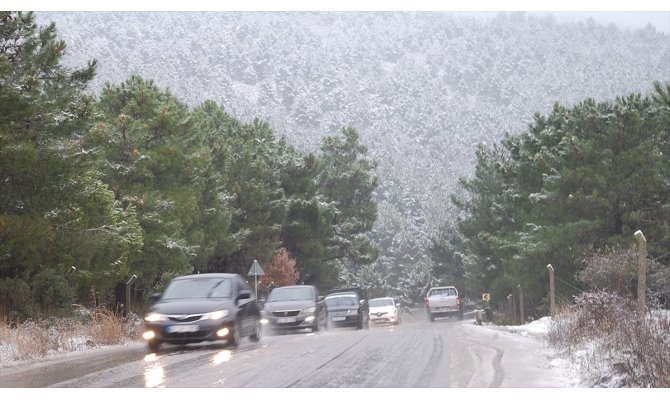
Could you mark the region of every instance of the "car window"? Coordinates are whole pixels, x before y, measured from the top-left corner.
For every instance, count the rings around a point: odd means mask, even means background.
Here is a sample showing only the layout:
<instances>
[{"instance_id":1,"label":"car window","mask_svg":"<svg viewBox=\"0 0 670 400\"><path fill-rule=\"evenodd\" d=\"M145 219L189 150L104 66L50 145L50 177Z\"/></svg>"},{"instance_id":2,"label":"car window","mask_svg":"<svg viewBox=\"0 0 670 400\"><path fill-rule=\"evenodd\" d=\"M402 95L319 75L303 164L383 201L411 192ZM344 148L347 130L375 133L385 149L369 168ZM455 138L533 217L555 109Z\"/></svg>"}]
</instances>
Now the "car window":
<instances>
[{"instance_id":1,"label":"car window","mask_svg":"<svg viewBox=\"0 0 670 400\"><path fill-rule=\"evenodd\" d=\"M337 295L333 296L329 296L325 298L326 303L327 307L335 307L358 306L358 297L355 295Z\"/></svg>"},{"instance_id":2,"label":"car window","mask_svg":"<svg viewBox=\"0 0 670 400\"><path fill-rule=\"evenodd\" d=\"M372 307L392 306L394 305L392 299L373 299L369 301L369 306Z\"/></svg>"},{"instance_id":3,"label":"car window","mask_svg":"<svg viewBox=\"0 0 670 400\"><path fill-rule=\"evenodd\" d=\"M310 300L314 299L313 293L311 287L279 287L281 288L276 288L271 291L266 301L267 302L283 301L300 300Z\"/></svg>"},{"instance_id":4,"label":"car window","mask_svg":"<svg viewBox=\"0 0 670 400\"><path fill-rule=\"evenodd\" d=\"M165 291L161 298L165 300L173 299L196 298L228 298L232 297L232 284L231 279L225 278L213 278L209 279L201 278L195 278L191 279L181 279L172 281Z\"/></svg>"}]
</instances>

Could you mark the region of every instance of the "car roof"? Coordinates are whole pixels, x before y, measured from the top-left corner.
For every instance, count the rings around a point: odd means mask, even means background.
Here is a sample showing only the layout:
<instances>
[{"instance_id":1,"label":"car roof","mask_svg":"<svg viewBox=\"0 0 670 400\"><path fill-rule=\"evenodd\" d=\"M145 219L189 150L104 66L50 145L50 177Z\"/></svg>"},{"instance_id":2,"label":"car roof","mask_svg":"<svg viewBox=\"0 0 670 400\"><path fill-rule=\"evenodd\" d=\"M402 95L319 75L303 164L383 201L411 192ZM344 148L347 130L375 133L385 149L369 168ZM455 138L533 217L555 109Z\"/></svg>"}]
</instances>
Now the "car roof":
<instances>
[{"instance_id":1,"label":"car roof","mask_svg":"<svg viewBox=\"0 0 670 400\"><path fill-rule=\"evenodd\" d=\"M432 287L428 290L438 289L442 289L453 288L455 289L455 286L440 286L436 287Z\"/></svg>"},{"instance_id":2,"label":"car roof","mask_svg":"<svg viewBox=\"0 0 670 400\"><path fill-rule=\"evenodd\" d=\"M203 273L201 274L194 274L181 276L174 278L175 280L188 279L197 279L218 278L233 278L241 276L239 274L229 273Z\"/></svg>"},{"instance_id":3,"label":"car roof","mask_svg":"<svg viewBox=\"0 0 670 400\"><path fill-rule=\"evenodd\" d=\"M354 296L358 297L358 293L354 292L337 292L329 294L326 297L330 298L335 297L350 297Z\"/></svg>"},{"instance_id":4,"label":"car roof","mask_svg":"<svg viewBox=\"0 0 670 400\"><path fill-rule=\"evenodd\" d=\"M272 290L280 289L284 289L303 288L314 288L314 286L310 285L290 285L286 286L281 286L273 288Z\"/></svg>"},{"instance_id":5,"label":"car roof","mask_svg":"<svg viewBox=\"0 0 670 400\"><path fill-rule=\"evenodd\" d=\"M394 300L395 302L394 298L390 297L380 297L376 298L370 299L370 301L375 300Z\"/></svg>"}]
</instances>

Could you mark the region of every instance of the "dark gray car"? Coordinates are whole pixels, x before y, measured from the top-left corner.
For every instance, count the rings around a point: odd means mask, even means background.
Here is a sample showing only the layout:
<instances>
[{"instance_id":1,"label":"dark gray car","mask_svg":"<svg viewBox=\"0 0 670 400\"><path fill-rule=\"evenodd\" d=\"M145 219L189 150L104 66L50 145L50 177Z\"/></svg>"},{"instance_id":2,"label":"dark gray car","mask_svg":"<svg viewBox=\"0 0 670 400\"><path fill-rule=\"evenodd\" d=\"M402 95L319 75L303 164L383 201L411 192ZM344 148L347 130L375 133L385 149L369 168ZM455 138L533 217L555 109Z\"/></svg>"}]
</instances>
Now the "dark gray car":
<instances>
[{"instance_id":1,"label":"dark gray car","mask_svg":"<svg viewBox=\"0 0 670 400\"><path fill-rule=\"evenodd\" d=\"M242 337L249 336L252 341L259 341L261 337L260 310L251 287L240 275L234 274L211 273L184 276L173 279L162 294L156 296L158 300L145 315L144 322L145 330L143 336L151 350L156 351L162 343L185 344L207 341L225 340L233 346L237 346Z\"/></svg>"},{"instance_id":2,"label":"dark gray car","mask_svg":"<svg viewBox=\"0 0 670 400\"><path fill-rule=\"evenodd\" d=\"M329 323L333 326L355 326L359 329L369 329L369 308L366 289L357 288L351 288L349 289L341 289L331 290L325 298L329 317Z\"/></svg>"},{"instance_id":3,"label":"dark gray car","mask_svg":"<svg viewBox=\"0 0 670 400\"><path fill-rule=\"evenodd\" d=\"M319 296L318 288L308 285L297 285L273 288L264 304L262 315L262 323L274 331L279 331L303 329L310 329L314 332L319 330L319 327L327 327L327 310L322 296Z\"/></svg>"}]
</instances>

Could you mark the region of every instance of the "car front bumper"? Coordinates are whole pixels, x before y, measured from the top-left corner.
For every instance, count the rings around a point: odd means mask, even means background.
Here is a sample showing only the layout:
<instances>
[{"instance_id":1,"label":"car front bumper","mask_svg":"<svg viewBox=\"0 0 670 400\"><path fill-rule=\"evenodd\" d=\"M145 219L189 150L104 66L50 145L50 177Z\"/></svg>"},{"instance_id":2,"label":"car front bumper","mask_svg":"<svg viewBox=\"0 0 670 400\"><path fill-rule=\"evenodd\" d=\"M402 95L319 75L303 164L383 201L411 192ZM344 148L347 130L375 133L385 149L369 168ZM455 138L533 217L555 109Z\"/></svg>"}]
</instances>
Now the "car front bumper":
<instances>
[{"instance_id":1,"label":"car front bumper","mask_svg":"<svg viewBox=\"0 0 670 400\"><path fill-rule=\"evenodd\" d=\"M160 322L144 322L144 332L152 331L154 336L150 340L167 343L178 344L194 343L207 341L224 340L230 340L234 327L234 320L228 320L216 321L209 320L186 323ZM227 330L226 335L221 335L224 329Z\"/></svg>"}]
</instances>

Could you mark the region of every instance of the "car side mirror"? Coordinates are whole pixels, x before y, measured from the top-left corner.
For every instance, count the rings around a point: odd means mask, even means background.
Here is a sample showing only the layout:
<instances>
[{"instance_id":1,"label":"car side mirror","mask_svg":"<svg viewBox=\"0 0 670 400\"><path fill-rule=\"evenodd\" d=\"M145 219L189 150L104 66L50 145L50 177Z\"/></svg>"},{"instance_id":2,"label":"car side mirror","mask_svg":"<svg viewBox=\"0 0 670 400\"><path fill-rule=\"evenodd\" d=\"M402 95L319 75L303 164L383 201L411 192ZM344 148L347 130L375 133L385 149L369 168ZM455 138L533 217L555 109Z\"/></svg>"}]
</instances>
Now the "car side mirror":
<instances>
[{"instance_id":1,"label":"car side mirror","mask_svg":"<svg viewBox=\"0 0 670 400\"><path fill-rule=\"evenodd\" d=\"M154 293L150 295L149 300L152 302L156 302L161 299L162 293Z\"/></svg>"},{"instance_id":2,"label":"car side mirror","mask_svg":"<svg viewBox=\"0 0 670 400\"><path fill-rule=\"evenodd\" d=\"M317 296L317 302L323 301L325 297L323 296Z\"/></svg>"},{"instance_id":3,"label":"car side mirror","mask_svg":"<svg viewBox=\"0 0 670 400\"><path fill-rule=\"evenodd\" d=\"M237 297L238 300L247 299L251 298L251 293L247 291L241 291Z\"/></svg>"}]
</instances>

